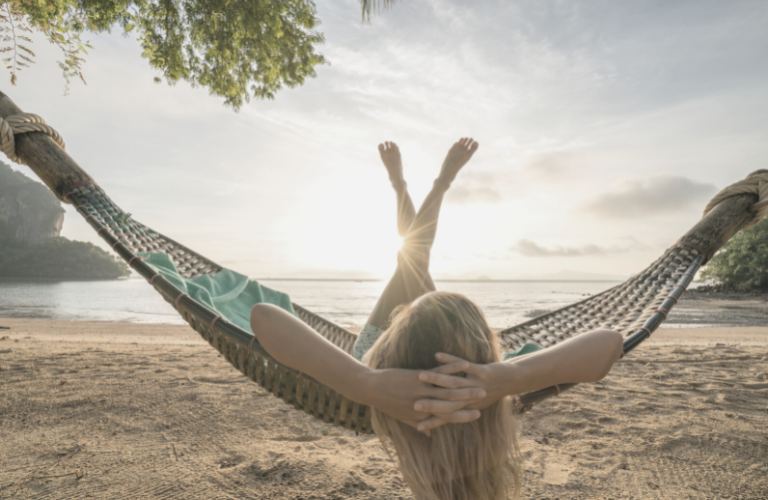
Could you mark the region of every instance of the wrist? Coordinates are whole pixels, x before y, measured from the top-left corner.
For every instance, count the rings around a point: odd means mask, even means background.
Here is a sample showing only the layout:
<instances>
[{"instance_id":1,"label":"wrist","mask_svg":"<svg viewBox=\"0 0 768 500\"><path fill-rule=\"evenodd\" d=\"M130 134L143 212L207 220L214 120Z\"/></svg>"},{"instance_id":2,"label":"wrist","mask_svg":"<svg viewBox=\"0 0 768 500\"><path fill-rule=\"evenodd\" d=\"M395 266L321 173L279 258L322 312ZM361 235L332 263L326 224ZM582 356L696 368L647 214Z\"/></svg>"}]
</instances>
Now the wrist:
<instances>
[{"instance_id":1,"label":"wrist","mask_svg":"<svg viewBox=\"0 0 768 500\"><path fill-rule=\"evenodd\" d=\"M504 362L495 363L495 369L492 381L494 393L501 397L510 396L518 394L516 381L519 380L519 370L514 363Z\"/></svg>"}]
</instances>

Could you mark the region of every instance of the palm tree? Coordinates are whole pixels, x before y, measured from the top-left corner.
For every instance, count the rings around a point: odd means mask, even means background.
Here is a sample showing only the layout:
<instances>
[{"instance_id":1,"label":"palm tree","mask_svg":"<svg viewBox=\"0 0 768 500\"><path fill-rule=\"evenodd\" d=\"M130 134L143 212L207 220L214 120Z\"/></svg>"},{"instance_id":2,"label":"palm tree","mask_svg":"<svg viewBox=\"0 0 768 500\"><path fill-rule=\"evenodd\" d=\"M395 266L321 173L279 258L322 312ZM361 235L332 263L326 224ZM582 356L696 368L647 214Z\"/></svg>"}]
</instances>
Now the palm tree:
<instances>
[{"instance_id":1,"label":"palm tree","mask_svg":"<svg viewBox=\"0 0 768 500\"><path fill-rule=\"evenodd\" d=\"M362 13L363 21L370 21L373 14L377 14L382 11L391 8L392 6L397 0L360 0L362 9Z\"/></svg>"}]
</instances>

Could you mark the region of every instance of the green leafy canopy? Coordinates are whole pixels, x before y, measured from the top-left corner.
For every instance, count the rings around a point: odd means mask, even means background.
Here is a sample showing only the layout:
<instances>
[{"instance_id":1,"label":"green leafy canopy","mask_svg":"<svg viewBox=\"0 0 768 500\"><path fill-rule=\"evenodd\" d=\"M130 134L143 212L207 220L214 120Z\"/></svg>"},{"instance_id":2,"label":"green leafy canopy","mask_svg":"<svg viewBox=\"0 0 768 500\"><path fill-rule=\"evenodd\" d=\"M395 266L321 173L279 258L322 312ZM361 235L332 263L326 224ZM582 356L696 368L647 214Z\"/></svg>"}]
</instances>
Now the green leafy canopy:
<instances>
[{"instance_id":1,"label":"green leafy canopy","mask_svg":"<svg viewBox=\"0 0 768 500\"><path fill-rule=\"evenodd\" d=\"M749 290L749 289L768 290L768 217L756 226L733 237L711 260L702 274L703 278L713 280L724 285L729 288Z\"/></svg>"},{"instance_id":2,"label":"green leafy canopy","mask_svg":"<svg viewBox=\"0 0 768 500\"><path fill-rule=\"evenodd\" d=\"M327 62L314 49L324 41L323 35L315 30L319 25L314 4L308 0L5 0L0 3L0 47L11 75L11 82L15 84L18 70L30 64L34 55L27 45L32 42L26 34L36 29L64 51L64 60L59 63L68 85L72 77L82 78L82 56L90 46L80 40L83 32L109 32L116 25L126 33L135 33L151 66L159 70L163 78L170 84L183 80L193 85L207 87L212 95L224 98L226 104L238 110L252 96L259 99L273 98L279 89L303 84L306 78L315 76L315 66Z\"/></svg>"}]
</instances>

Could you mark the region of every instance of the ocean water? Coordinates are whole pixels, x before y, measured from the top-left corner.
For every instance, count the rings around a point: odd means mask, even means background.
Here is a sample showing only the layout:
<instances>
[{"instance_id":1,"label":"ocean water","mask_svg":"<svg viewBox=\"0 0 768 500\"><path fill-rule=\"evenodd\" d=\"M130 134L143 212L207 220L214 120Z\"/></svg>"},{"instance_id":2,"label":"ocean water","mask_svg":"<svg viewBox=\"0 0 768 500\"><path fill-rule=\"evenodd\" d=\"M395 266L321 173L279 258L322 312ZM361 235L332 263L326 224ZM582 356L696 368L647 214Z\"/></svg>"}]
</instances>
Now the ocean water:
<instances>
[{"instance_id":1,"label":"ocean water","mask_svg":"<svg viewBox=\"0 0 768 500\"><path fill-rule=\"evenodd\" d=\"M174 309L142 278L133 278L124 280L79 282L52 282L44 281L0 280L0 317L35 318L85 321L116 321L146 323L185 324ZM534 316L576 302L613 286L616 282L530 281L436 281L436 287L440 290L459 292L467 296L481 306L492 327L505 328L523 322ZM293 301L339 325L349 328L358 328L363 325L387 282L379 281L260 280L263 285L289 294Z\"/></svg>"}]
</instances>

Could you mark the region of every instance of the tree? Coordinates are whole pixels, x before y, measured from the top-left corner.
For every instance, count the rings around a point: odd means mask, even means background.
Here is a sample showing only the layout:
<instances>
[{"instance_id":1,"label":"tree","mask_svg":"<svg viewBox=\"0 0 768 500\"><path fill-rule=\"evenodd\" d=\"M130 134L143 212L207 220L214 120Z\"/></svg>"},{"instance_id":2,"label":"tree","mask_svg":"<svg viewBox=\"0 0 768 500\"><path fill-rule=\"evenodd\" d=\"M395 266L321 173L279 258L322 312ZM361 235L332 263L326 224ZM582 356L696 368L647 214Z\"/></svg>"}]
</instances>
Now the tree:
<instances>
[{"instance_id":1,"label":"tree","mask_svg":"<svg viewBox=\"0 0 768 500\"><path fill-rule=\"evenodd\" d=\"M768 217L756 226L735 236L712 258L701 276L706 279L712 279L728 288L768 290Z\"/></svg>"},{"instance_id":2,"label":"tree","mask_svg":"<svg viewBox=\"0 0 768 500\"><path fill-rule=\"evenodd\" d=\"M107 252L88 242L72 241L62 237L53 237L42 242L29 245L4 245L0 243L0 277L33 278L40 278L64 280L105 280L128 276L130 272L128 266L123 262L113 257Z\"/></svg>"},{"instance_id":3,"label":"tree","mask_svg":"<svg viewBox=\"0 0 768 500\"><path fill-rule=\"evenodd\" d=\"M16 83L18 70L34 62L28 34L36 30L63 51L64 59L59 62L68 86L72 77L83 78L82 70L83 56L90 46L80 38L84 32L108 32L115 27L121 27L126 34L135 32L143 50L142 54L170 85L183 79L195 86L206 86L212 95L224 98L226 104L238 110L252 96L259 99L271 98L284 86L292 87L303 84L306 78L315 76L315 66L325 63L325 58L314 49L325 40L315 29L319 25L314 4L308 0L0 0L0 52L4 53L12 84Z\"/></svg>"}]
</instances>

